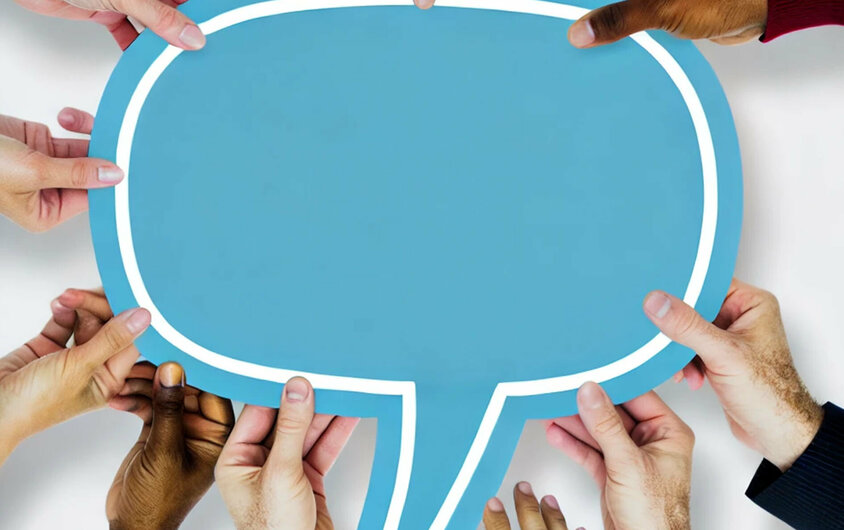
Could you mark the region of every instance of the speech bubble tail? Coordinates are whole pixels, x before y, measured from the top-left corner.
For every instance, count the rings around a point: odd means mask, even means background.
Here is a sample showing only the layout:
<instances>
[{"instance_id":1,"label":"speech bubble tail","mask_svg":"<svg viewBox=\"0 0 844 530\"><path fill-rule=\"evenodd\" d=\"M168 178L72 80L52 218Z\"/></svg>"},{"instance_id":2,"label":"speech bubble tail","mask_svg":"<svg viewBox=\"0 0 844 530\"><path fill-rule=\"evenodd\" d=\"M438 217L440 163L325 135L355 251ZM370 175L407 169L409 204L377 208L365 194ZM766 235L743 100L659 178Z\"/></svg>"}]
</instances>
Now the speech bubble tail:
<instances>
[{"instance_id":1,"label":"speech bubble tail","mask_svg":"<svg viewBox=\"0 0 844 530\"><path fill-rule=\"evenodd\" d=\"M449 386L439 383L417 383L416 400L416 434L414 439L413 462L407 494L401 518L400 529L437 528L455 527L450 524L450 513L445 516L440 515L441 508L453 489L454 484L462 470L467 467L467 459L483 422L494 426L501 409L489 410L495 386L470 387L453 384ZM483 499L478 505L477 520L480 521ZM491 485L491 496L496 490L498 485ZM459 503L462 490L455 496ZM484 449L480 448L481 455Z\"/></svg>"}]
</instances>

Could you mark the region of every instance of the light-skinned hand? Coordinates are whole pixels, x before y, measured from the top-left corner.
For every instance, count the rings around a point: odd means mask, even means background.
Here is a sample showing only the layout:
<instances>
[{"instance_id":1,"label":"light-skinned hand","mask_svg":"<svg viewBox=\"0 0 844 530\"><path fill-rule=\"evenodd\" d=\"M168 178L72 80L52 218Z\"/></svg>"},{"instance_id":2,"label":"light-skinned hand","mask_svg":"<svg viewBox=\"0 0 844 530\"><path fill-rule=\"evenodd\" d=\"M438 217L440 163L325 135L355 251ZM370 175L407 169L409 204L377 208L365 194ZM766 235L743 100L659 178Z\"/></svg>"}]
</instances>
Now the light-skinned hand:
<instances>
[{"instance_id":1,"label":"light-skinned hand","mask_svg":"<svg viewBox=\"0 0 844 530\"><path fill-rule=\"evenodd\" d=\"M515 487L513 493L519 527L524 530L568 530L565 519L554 496L548 495L542 498L541 502L537 501L531 486L528 482L520 482ZM486 530L511 530L510 521L502 502L497 498L493 498L488 501L483 514L483 522Z\"/></svg>"},{"instance_id":2,"label":"light-skinned hand","mask_svg":"<svg viewBox=\"0 0 844 530\"><path fill-rule=\"evenodd\" d=\"M123 179L124 173L112 162L87 157L89 141L80 139L55 139L45 125L0 115L0 213L30 231L38 232L47 230L88 209L87 189L100 188L113 186ZM58 121L66 130L90 135L94 118L81 110L66 108L59 113Z\"/></svg>"},{"instance_id":3,"label":"light-skinned hand","mask_svg":"<svg viewBox=\"0 0 844 530\"><path fill-rule=\"evenodd\" d=\"M18 443L31 435L83 413L105 406L109 400L120 392L139 354L132 342L146 330L150 322L150 314L146 310L138 308L128 310L110 320L84 344L66 347L78 322L77 312L62 305L57 298L51 305L53 315L40 334L0 360L0 434L0 465Z\"/></svg>"},{"instance_id":4,"label":"light-skinned hand","mask_svg":"<svg viewBox=\"0 0 844 530\"><path fill-rule=\"evenodd\" d=\"M626 0L593 10L572 25L568 34L570 42L579 49L612 43L637 32L654 29L665 30L680 38L693 39L709 39L720 44L737 44L759 37L765 30L768 9L767 0Z\"/></svg>"},{"instance_id":5,"label":"light-skinned hand","mask_svg":"<svg viewBox=\"0 0 844 530\"><path fill-rule=\"evenodd\" d=\"M783 471L787 470L809 445L820 427L823 417L823 409L809 394L794 366L776 298L770 293L734 279L718 316L713 323L708 322L680 299L661 291L652 292L646 298L643 306L646 314L666 336L696 351L697 356L674 380L679 381L685 378L692 389L699 389L707 378L721 403L733 434L745 445L755 450Z\"/></svg>"},{"instance_id":6,"label":"light-skinned hand","mask_svg":"<svg viewBox=\"0 0 844 530\"><path fill-rule=\"evenodd\" d=\"M280 410L246 404L217 462L216 475L218 486L236 527L240 529L311 529L326 530L334 527L328 511L323 480L339 455L357 424L357 419L314 414L314 393L309 381L296 376L285 384Z\"/></svg>"},{"instance_id":7,"label":"light-skinned hand","mask_svg":"<svg viewBox=\"0 0 844 530\"><path fill-rule=\"evenodd\" d=\"M579 414L546 422L546 437L551 445L561 450L590 474L600 488L603 521L606 530L680 530L690 528L689 503L694 436L690 428L652 391L616 407L598 384L588 382L579 389L577 396Z\"/></svg>"},{"instance_id":8,"label":"light-skinned hand","mask_svg":"<svg viewBox=\"0 0 844 530\"><path fill-rule=\"evenodd\" d=\"M159 368L145 361L134 366L120 394L111 400L110 407L136 413L144 422L139 439L131 449L117 472L106 501L106 514L112 529L131 530L158 529L177 529L193 507L209 489L214 480L214 467L234 423L234 415L230 401L186 385L183 368L175 363L164 363Z\"/></svg>"},{"instance_id":9,"label":"light-skinned hand","mask_svg":"<svg viewBox=\"0 0 844 530\"><path fill-rule=\"evenodd\" d=\"M173 45L186 50L197 50L205 45L206 39L197 25L176 8L187 0L15 0L18 4L34 12L49 16L73 20L89 20L102 25L110 32L123 51L137 38L139 33L127 17L131 17Z\"/></svg>"}]
</instances>

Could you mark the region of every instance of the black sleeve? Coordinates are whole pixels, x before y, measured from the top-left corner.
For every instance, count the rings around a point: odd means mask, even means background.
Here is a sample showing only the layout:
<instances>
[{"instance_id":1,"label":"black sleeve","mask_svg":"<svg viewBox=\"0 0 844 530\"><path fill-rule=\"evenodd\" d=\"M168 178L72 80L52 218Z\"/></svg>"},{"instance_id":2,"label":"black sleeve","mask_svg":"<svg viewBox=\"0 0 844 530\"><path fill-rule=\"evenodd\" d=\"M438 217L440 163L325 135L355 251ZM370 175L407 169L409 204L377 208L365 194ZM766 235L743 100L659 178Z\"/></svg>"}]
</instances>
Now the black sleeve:
<instances>
[{"instance_id":1,"label":"black sleeve","mask_svg":"<svg viewBox=\"0 0 844 530\"><path fill-rule=\"evenodd\" d=\"M824 417L821 427L812 442L806 450L784 474L766 459L762 461L745 494L758 505L782 521L797 529L824 530L844 530L844 410L828 402L824 407Z\"/></svg>"}]
</instances>

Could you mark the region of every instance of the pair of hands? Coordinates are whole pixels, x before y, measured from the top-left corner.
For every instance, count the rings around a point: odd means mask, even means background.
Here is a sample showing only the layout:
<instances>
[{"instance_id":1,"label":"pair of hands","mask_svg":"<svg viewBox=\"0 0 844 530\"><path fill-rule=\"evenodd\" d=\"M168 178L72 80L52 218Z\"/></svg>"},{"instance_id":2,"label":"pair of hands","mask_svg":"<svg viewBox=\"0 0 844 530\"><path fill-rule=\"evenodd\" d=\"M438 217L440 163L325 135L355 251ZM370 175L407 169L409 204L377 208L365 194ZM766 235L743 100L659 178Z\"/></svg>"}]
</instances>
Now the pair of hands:
<instances>
[{"instance_id":1,"label":"pair of hands","mask_svg":"<svg viewBox=\"0 0 844 530\"><path fill-rule=\"evenodd\" d=\"M102 291L68 290L51 303L52 317L39 335L0 360L0 466L17 444L30 435L85 412L106 406L136 414L143 420L142 432L119 468L106 500L106 512L112 529L176 528L214 482L215 466L224 498L239 527L264 527L255 517L257 507L266 523L301 521L310 527L318 520L323 527L331 527L322 480L340 453L359 420L325 415L314 415L314 393L307 381L297 378L286 385L280 414L270 408L246 406L235 426L232 402L187 385L183 369L177 363L164 363L158 368L147 362L135 364L138 354L131 342L149 326L149 313L142 309L133 309L114 317ZM277 501L263 507L262 498L273 498ZM66 347L72 337L75 345Z\"/></svg>"},{"instance_id":2,"label":"pair of hands","mask_svg":"<svg viewBox=\"0 0 844 530\"><path fill-rule=\"evenodd\" d=\"M697 352L695 359L673 378L678 382L685 379L693 390L699 389L707 378L721 403L731 429L736 438L785 472L806 449L819 429L824 411L812 398L794 368L776 298L769 293L734 279L718 316L711 324L681 300L660 290L649 294L643 303L644 312L665 335ZM588 382L577 392L579 415L546 421L547 441L589 471L601 491L602 512L605 528L618 530L646 528L669 529L690 527L688 511L693 433L653 391L614 408L600 386ZM523 528L567 528L554 498L546 497L538 506L531 493L517 489L515 493L518 515ZM500 500L492 499L485 509L484 520L488 529L510 528Z\"/></svg>"}]
</instances>

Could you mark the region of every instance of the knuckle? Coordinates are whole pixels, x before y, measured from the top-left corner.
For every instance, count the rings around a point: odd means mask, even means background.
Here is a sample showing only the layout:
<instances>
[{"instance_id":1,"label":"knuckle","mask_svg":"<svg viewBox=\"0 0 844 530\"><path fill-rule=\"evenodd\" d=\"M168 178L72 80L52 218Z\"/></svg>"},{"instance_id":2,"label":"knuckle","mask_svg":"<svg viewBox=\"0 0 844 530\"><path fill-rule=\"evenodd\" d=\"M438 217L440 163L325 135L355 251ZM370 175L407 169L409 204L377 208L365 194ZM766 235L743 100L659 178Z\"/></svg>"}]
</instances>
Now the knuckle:
<instances>
[{"instance_id":1,"label":"knuckle","mask_svg":"<svg viewBox=\"0 0 844 530\"><path fill-rule=\"evenodd\" d=\"M616 3L603 7L598 14L590 19L593 30L596 36L601 39L614 37L623 34L626 26L625 10L620 3Z\"/></svg>"},{"instance_id":2,"label":"knuckle","mask_svg":"<svg viewBox=\"0 0 844 530\"><path fill-rule=\"evenodd\" d=\"M125 335L121 329L119 329L115 326L108 326L102 329L103 337L106 347L115 352L123 349L126 345Z\"/></svg>"},{"instance_id":3,"label":"knuckle","mask_svg":"<svg viewBox=\"0 0 844 530\"><path fill-rule=\"evenodd\" d=\"M156 23L162 27L175 27L181 20L179 13L174 9L169 7L164 4L158 4L156 15Z\"/></svg>"},{"instance_id":4,"label":"knuckle","mask_svg":"<svg viewBox=\"0 0 844 530\"><path fill-rule=\"evenodd\" d=\"M616 418L611 415L607 414L596 423L595 430L597 434L610 437L614 437L626 432L621 422Z\"/></svg>"},{"instance_id":5,"label":"knuckle","mask_svg":"<svg viewBox=\"0 0 844 530\"><path fill-rule=\"evenodd\" d=\"M281 434L296 434L301 432L307 428L310 423L303 420L305 419L282 415L278 417L276 428L277 432Z\"/></svg>"},{"instance_id":6,"label":"knuckle","mask_svg":"<svg viewBox=\"0 0 844 530\"><path fill-rule=\"evenodd\" d=\"M156 400L156 413L166 416L178 416L182 414L183 408L183 398L178 391L165 390L161 392Z\"/></svg>"},{"instance_id":7,"label":"knuckle","mask_svg":"<svg viewBox=\"0 0 844 530\"><path fill-rule=\"evenodd\" d=\"M88 179L88 169L86 163L81 160L76 160L71 165L69 171L68 179L72 186L79 188L85 187Z\"/></svg>"}]
</instances>

